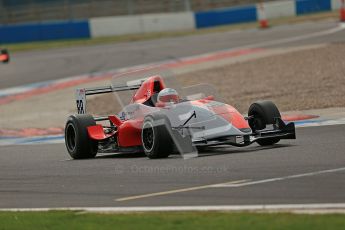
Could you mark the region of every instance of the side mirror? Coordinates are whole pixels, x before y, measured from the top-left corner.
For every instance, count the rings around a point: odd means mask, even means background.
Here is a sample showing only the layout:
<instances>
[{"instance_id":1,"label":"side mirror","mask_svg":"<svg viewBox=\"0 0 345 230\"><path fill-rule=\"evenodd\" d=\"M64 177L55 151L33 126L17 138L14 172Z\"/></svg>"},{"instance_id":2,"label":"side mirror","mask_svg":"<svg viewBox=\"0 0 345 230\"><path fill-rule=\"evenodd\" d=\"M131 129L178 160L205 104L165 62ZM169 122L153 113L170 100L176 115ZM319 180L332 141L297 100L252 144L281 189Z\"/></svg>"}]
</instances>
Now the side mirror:
<instances>
[{"instance_id":1,"label":"side mirror","mask_svg":"<svg viewBox=\"0 0 345 230\"><path fill-rule=\"evenodd\" d=\"M0 62L4 63L8 63L10 61L10 57L8 51L5 49L1 49L0 54Z\"/></svg>"}]
</instances>

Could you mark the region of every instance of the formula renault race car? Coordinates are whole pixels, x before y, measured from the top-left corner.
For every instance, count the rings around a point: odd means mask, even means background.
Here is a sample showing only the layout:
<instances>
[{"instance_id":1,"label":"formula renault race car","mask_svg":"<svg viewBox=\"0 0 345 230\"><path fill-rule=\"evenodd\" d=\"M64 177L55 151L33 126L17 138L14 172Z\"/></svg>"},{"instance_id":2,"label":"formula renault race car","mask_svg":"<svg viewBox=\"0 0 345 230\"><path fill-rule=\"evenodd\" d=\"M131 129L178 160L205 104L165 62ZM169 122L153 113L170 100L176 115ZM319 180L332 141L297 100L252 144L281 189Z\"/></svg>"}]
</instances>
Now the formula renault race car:
<instances>
[{"instance_id":1,"label":"formula renault race car","mask_svg":"<svg viewBox=\"0 0 345 230\"><path fill-rule=\"evenodd\" d=\"M8 63L10 59L10 57L8 51L5 49L1 49L0 52L0 62L4 63Z\"/></svg>"},{"instance_id":2,"label":"formula renault race car","mask_svg":"<svg viewBox=\"0 0 345 230\"><path fill-rule=\"evenodd\" d=\"M165 81L160 75L153 75L143 79L127 82L127 84L85 89L77 89L76 98L78 114L69 116L65 128L65 144L70 155L73 159L94 158L98 152L105 153L127 153L144 152L149 159L165 158L174 153L179 153L183 156L195 156L200 149L210 146L229 145L240 147L247 146L255 142L262 146L268 146L277 143L282 139L296 139L294 123L285 124L275 104L269 101L260 101L252 104L249 109L248 116L243 116L234 107L216 100L213 94L197 93L187 90L191 95L182 98L175 89L167 88ZM87 114L86 107L86 96L108 93L129 92L133 93L130 101L118 114L97 117Z\"/></svg>"}]
</instances>

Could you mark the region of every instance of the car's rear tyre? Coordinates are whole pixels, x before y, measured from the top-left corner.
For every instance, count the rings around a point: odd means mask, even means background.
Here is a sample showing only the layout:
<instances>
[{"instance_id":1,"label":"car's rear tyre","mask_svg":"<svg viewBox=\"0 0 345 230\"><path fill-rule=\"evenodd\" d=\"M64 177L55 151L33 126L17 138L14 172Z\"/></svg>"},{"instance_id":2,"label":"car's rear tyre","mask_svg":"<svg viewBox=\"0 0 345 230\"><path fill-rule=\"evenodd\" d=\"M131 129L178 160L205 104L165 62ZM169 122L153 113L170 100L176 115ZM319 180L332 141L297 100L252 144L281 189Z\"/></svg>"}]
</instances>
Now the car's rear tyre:
<instances>
[{"instance_id":1,"label":"car's rear tyre","mask_svg":"<svg viewBox=\"0 0 345 230\"><path fill-rule=\"evenodd\" d=\"M275 118L281 118L281 115L277 107L273 102L269 101L258 101L260 102L256 102L251 105L248 112L248 116L252 118L248 121L253 132L255 132L266 128L266 125L271 124L275 124ZM279 142L281 138L270 138L257 140L257 143L262 146L266 146L275 144Z\"/></svg>"},{"instance_id":2,"label":"car's rear tyre","mask_svg":"<svg viewBox=\"0 0 345 230\"><path fill-rule=\"evenodd\" d=\"M145 153L147 157L151 159L166 158L173 152L173 141L171 136L168 130L172 128L169 119L165 115L157 113L158 114L153 114L145 117L143 124L141 137L142 139L142 145Z\"/></svg>"},{"instance_id":3,"label":"car's rear tyre","mask_svg":"<svg viewBox=\"0 0 345 230\"><path fill-rule=\"evenodd\" d=\"M83 114L79 114L77 115L71 115L68 119L66 123L65 130L65 144L68 152L73 159L82 159L93 158L96 156L98 148L98 143L90 138L88 134L87 127L91 126L96 125L96 123L91 115Z\"/></svg>"}]
</instances>

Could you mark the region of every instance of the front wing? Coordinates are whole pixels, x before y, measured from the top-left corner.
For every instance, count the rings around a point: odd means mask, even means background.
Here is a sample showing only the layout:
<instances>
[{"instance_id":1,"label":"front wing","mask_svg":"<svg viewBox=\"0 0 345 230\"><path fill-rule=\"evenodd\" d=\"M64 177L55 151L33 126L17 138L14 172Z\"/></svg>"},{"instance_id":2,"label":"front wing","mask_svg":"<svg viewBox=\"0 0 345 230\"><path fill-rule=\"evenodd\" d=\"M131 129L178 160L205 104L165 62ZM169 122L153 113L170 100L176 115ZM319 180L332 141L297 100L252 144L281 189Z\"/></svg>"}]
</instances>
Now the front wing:
<instances>
[{"instance_id":1,"label":"front wing","mask_svg":"<svg viewBox=\"0 0 345 230\"><path fill-rule=\"evenodd\" d=\"M283 139L296 139L295 126L293 122L285 124L280 118L276 118L276 124L270 125L264 129L252 133L244 133L241 135L237 135L223 136L212 139L206 140L194 140L193 143L194 146L206 146L227 145L231 145L239 147L242 147L250 145L259 140L266 139L276 138Z\"/></svg>"}]
</instances>

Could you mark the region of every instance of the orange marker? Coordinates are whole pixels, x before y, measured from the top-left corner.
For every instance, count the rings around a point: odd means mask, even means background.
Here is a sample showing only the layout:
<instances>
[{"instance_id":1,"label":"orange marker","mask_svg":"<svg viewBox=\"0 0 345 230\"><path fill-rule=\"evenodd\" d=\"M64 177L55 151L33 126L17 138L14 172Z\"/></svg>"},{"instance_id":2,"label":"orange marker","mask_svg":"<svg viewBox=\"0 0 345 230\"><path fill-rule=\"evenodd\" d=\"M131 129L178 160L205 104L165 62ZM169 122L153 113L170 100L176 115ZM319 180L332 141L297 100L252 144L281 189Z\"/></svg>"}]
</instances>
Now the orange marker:
<instances>
[{"instance_id":1,"label":"orange marker","mask_svg":"<svg viewBox=\"0 0 345 230\"><path fill-rule=\"evenodd\" d=\"M260 28L264 29L269 28L269 24L266 16L264 5L263 3L259 3L260 19L259 18Z\"/></svg>"},{"instance_id":2,"label":"orange marker","mask_svg":"<svg viewBox=\"0 0 345 230\"><path fill-rule=\"evenodd\" d=\"M341 1L340 16L340 20L341 22L345 22L345 0L339 0Z\"/></svg>"}]
</instances>

